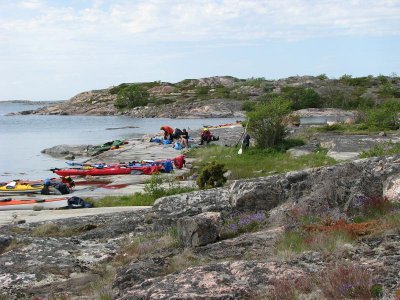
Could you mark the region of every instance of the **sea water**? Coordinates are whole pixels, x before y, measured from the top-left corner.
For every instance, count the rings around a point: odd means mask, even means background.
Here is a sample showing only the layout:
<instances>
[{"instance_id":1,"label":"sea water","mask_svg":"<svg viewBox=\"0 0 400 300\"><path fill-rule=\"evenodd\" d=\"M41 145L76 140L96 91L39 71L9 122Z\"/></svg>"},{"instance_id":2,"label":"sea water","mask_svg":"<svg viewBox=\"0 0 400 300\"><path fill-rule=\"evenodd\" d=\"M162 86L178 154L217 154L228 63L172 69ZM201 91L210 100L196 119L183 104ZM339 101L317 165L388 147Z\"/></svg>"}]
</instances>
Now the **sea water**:
<instances>
[{"instance_id":1,"label":"sea water","mask_svg":"<svg viewBox=\"0 0 400 300\"><path fill-rule=\"evenodd\" d=\"M55 176L49 169L57 167L67 167L64 159L57 159L41 153L43 149L62 144L75 145L89 144L98 145L116 139L140 137L144 134L149 133L160 134L160 126L168 125L174 128L186 128L190 130L200 128L204 125L217 125L236 121L236 119L228 118L200 119L177 119L155 118L134 118L123 116L70 116L48 115L16 115L6 116L7 113L35 109L43 105L27 104L7 102L0 102L0 182L16 179L43 179Z\"/></svg>"}]
</instances>

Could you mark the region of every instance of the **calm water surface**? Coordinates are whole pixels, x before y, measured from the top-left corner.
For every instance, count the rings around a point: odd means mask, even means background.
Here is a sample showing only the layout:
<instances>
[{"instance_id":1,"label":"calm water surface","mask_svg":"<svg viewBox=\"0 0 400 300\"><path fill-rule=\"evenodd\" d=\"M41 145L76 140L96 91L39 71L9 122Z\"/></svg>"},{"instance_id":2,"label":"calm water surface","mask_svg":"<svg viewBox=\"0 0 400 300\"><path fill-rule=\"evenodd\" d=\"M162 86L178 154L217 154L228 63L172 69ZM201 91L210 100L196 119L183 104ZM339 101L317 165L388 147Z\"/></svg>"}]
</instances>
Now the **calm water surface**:
<instances>
[{"instance_id":1,"label":"calm water surface","mask_svg":"<svg viewBox=\"0 0 400 300\"><path fill-rule=\"evenodd\" d=\"M17 103L0 102L0 138L1 142L0 153L0 182L15 179L43 179L54 175L49 170L50 168L67 166L64 159L56 159L39 152L43 149L62 144L68 144L72 145L87 144L97 145L115 139L134 137L139 137L146 133L159 133L161 125L167 124L172 127L196 129L204 125L215 125L233 122L237 119L169 119L161 118L141 119L119 116L49 116L27 115L5 116L6 113L34 109L41 107L37 105L29 105ZM128 126L135 126L139 128L126 128L110 130L109 128L119 128Z\"/></svg>"}]
</instances>

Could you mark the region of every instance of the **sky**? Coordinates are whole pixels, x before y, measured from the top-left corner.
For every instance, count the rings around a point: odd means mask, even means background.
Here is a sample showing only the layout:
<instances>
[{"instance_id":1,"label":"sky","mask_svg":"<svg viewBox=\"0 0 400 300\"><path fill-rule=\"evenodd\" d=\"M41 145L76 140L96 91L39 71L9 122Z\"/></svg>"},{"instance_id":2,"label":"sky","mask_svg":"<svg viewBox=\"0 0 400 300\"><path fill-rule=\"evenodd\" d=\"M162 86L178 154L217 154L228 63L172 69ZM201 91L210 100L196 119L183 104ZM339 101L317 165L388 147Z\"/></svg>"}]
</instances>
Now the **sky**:
<instances>
[{"instance_id":1,"label":"sky","mask_svg":"<svg viewBox=\"0 0 400 300\"><path fill-rule=\"evenodd\" d=\"M299 75L314 75L325 74L330 78L338 78L346 73L355 77L371 75L391 75L400 74L400 0L183 0L70 0L0 0L0 100L64 100L84 91L106 88L125 82L165 81L177 82L187 78L197 78L220 75L228 75L240 78L261 77L276 79Z\"/></svg>"}]
</instances>

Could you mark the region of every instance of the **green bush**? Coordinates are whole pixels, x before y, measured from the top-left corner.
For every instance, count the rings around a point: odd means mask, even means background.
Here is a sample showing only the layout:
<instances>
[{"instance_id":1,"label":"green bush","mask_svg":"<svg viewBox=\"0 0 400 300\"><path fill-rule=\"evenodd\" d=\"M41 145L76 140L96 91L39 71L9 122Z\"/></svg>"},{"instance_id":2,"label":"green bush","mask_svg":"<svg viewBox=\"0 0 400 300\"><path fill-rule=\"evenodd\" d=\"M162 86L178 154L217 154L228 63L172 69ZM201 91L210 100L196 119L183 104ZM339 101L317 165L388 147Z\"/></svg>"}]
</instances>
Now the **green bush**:
<instances>
[{"instance_id":1,"label":"green bush","mask_svg":"<svg viewBox=\"0 0 400 300\"><path fill-rule=\"evenodd\" d=\"M118 93L117 99L115 103L115 106L120 109L128 108L129 109L140 106L145 106L148 104L150 95L149 94L141 85L135 84L134 85L130 85L120 89Z\"/></svg>"},{"instance_id":2,"label":"green bush","mask_svg":"<svg viewBox=\"0 0 400 300\"><path fill-rule=\"evenodd\" d=\"M247 113L248 121L249 119L248 129L249 133L255 140L257 145L261 148L271 147L280 143L284 138L286 134L285 127L282 122L285 115L289 113L290 102L281 98L276 98L270 101L256 105L255 110Z\"/></svg>"},{"instance_id":3,"label":"green bush","mask_svg":"<svg viewBox=\"0 0 400 300\"><path fill-rule=\"evenodd\" d=\"M203 99L207 98L208 95L211 88L208 86L199 86L195 88L196 96L199 98Z\"/></svg>"},{"instance_id":4,"label":"green bush","mask_svg":"<svg viewBox=\"0 0 400 300\"><path fill-rule=\"evenodd\" d=\"M250 78L245 81L245 85L251 86L253 87L260 88L262 84L263 83L267 80L263 77L256 78L252 77Z\"/></svg>"},{"instance_id":5,"label":"green bush","mask_svg":"<svg viewBox=\"0 0 400 300\"><path fill-rule=\"evenodd\" d=\"M386 101L378 107L370 109L366 112L366 118L365 123L369 128L373 128L377 130L397 130L400 126L399 117L398 115L400 111L400 101L394 99Z\"/></svg>"},{"instance_id":6,"label":"green bush","mask_svg":"<svg viewBox=\"0 0 400 300\"><path fill-rule=\"evenodd\" d=\"M372 82L373 76L370 75L365 77L360 77L352 78L352 76L346 74L341 77L340 77L339 81L344 84L351 86L357 86L370 87L372 86Z\"/></svg>"},{"instance_id":7,"label":"green bush","mask_svg":"<svg viewBox=\"0 0 400 300\"><path fill-rule=\"evenodd\" d=\"M256 107L257 103L253 101L244 101L242 104L241 109L247 112L254 111L255 107Z\"/></svg>"},{"instance_id":8,"label":"green bush","mask_svg":"<svg viewBox=\"0 0 400 300\"><path fill-rule=\"evenodd\" d=\"M131 85L132 84L127 83L123 83L117 86L114 86L114 87L110 89L110 93L113 94L118 94L119 92L120 91L125 88Z\"/></svg>"},{"instance_id":9,"label":"green bush","mask_svg":"<svg viewBox=\"0 0 400 300\"><path fill-rule=\"evenodd\" d=\"M292 101L291 109L295 110L307 108L317 108L322 107L323 103L321 98L318 93L315 92L312 88L294 87L282 87L282 95L286 98Z\"/></svg>"},{"instance_id":10,"label":"green bush","mask_svg":"<svg viewBox=\"0 0 400 300\"><path fill-rule=\"evenodd\" d=\"M321 74L315 77L321 80L325 80L329 79L327 75L325 73Z\"/></svg>"},{"instance_id":11,"label":"green bush","mask_svg":"<svg viewBox=\"0 0 400 300\"><path fill-rule=\"evenodd\" d=\"M202 189L206 188L210 188L219 187L223 186L227 179L225 178L224 173L228 170L226 170L224 165L223 164L219 164L214 161L213 161L204 166L200 171L197 181L198 186Z\"/></svg>"},{"instance_id":12,"label":"green bush","mask_svg":"<svg viewBox=\"0 0 400 300\"><path fill-rule=\"evenodd\" d=\"M226 87L222 86L218 86L217 88L216 86L214 93L213 91L213 96L216 98L230 98L230 89Z\"/></svg>"}]
</instances>

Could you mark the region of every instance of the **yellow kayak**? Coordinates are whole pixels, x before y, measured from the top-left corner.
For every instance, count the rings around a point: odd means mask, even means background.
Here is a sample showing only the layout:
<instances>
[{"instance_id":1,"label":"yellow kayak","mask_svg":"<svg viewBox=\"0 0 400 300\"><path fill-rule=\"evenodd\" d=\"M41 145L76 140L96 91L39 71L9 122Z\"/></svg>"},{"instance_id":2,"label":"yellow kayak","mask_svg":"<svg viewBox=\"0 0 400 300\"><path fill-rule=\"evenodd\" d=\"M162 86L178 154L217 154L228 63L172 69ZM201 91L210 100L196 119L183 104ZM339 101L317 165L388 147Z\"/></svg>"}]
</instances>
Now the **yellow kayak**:
<instances>
[{"instance_id":1,"label":"yellow kayak","mask_svg":"<svg viewBox=\"0 0 400 300\"><path fill-rule=\"evenodd\" d=\"M18 193L40 193L43 187L43 183L28 183L16 181L11 181L13 182L4 183L0 184L0 194L6 194L13 193L11 194Z\"/></svg>"}]
</instances>

